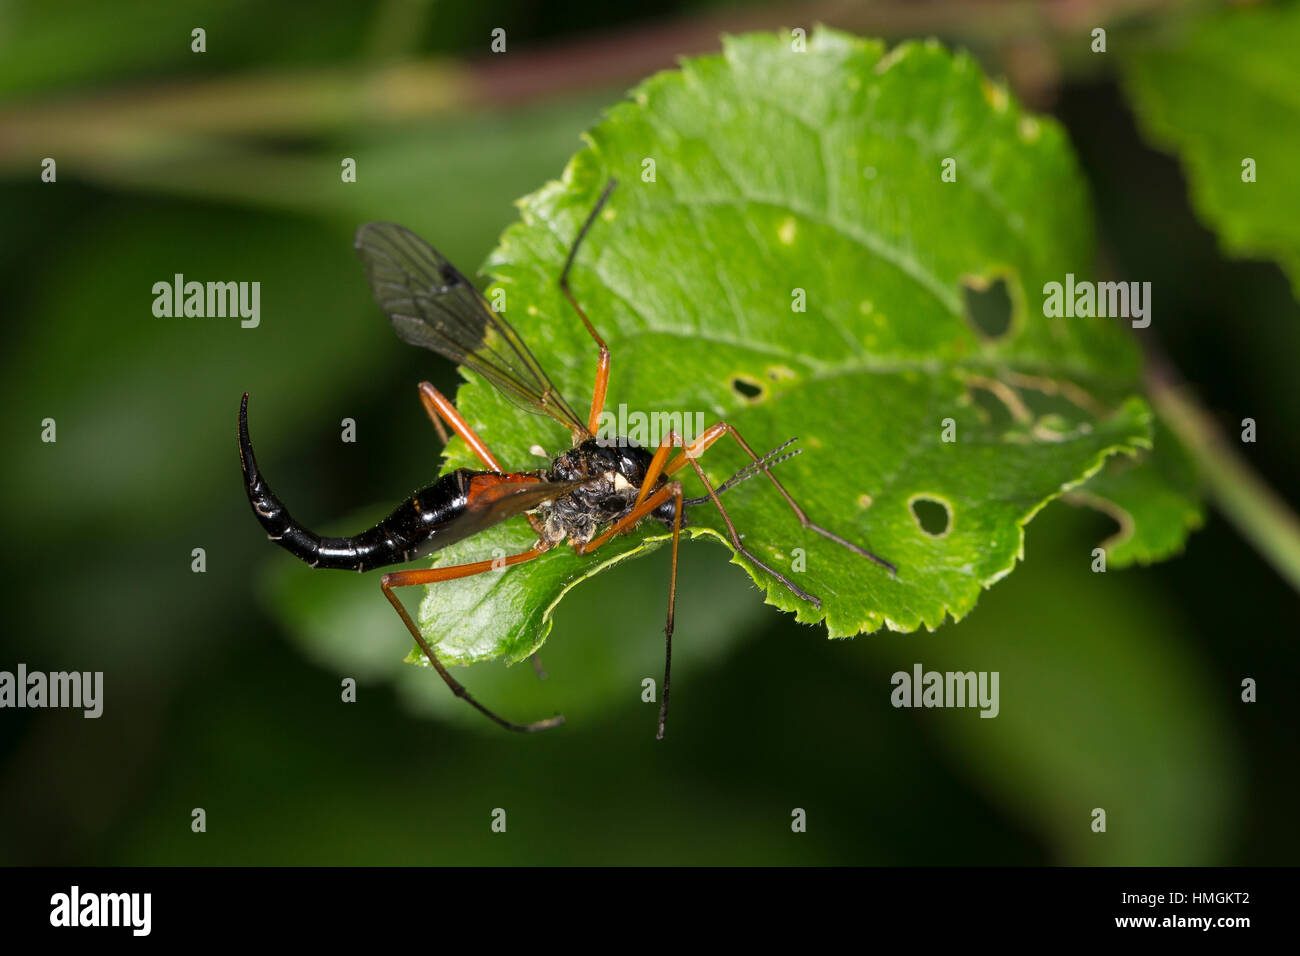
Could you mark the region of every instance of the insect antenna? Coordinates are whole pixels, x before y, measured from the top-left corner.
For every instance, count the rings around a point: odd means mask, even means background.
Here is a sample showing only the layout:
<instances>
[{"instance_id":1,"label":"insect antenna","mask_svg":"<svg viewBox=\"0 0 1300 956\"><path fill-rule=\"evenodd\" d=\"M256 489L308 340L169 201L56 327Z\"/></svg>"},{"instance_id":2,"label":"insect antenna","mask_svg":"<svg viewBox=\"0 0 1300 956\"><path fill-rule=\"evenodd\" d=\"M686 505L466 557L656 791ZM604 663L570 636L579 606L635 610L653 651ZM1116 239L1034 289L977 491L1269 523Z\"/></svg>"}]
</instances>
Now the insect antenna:
<instances>
[{"instance_id":1,"label":"insect antenna","mask_svg":"<svg viewBox=\"0 0 1300 956\"><path fill-rule=\"evenodd\" d=\"M716 494L720 494L729 489L734 487L763 470L781 463L801 453L803 449L796 449L783 454L779 453L798 440L797 437L788 440L767 453L763 457L740 470L715 489ZM683 499L683 505L690 506L709 503L712 499L707 495Z\"/></svg>"}]
</instances>

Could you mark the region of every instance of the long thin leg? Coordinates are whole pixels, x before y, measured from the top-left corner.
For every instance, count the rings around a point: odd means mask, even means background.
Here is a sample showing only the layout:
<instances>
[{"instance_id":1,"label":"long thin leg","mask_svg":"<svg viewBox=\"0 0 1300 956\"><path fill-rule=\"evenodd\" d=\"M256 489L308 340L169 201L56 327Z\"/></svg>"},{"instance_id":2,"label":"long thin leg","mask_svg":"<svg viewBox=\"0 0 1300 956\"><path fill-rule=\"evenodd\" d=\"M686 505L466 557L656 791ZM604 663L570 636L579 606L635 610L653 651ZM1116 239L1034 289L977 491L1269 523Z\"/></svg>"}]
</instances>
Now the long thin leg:
<instances>
[{"instance_id":1,"label":"long thin leg","mask_svg":"<svg viewBox=\"0 0 1300 956\"><path fill-rule=\"evenodd\" d=\"M449 436L445 426L441 417L437 411L436 406L432 405L424 396L423 387L429 383L420 382L422 402L438 435L441 444L445 447L449 440ZM430 384L428 387L435 392L437 391ZM441 393L437 393L440 398L442 398Z\"/></svg>"},{"instance_id":2,"label":"long thin leg","mask_svg":"<svg viewBox=\"0 0 1300 956\"><path fill-rule=\"evenodd\" d=\"M442 426L442 419L464 440L484 464L491 470L497 472L505 472L486 445L470 427L451 402L427 381L418 384L421 401L445 444L449 438Z\"/></svg>"},{"instance_id":3,"label":"long thin leg","mask_svg":"<svg viewBox=\"0 0 1300 956\"><path fill-rule=\"evenodd\" d=\"M762 461L734 427L724 421L720 421L708 429L662 469L665 475L671 475L696 458L725 434L730 434L750 458L758 464ZM872 561L888 570L892 576L898 570L894 564L812 522L774 474L764 465L761 470L776 487L799 520L802 526ZM703 476L698 466L694 469Z\"/></svg>"},{"instance_id":4,"label":"long thin leg","mask_svg":"<svg viewBox=\"0 0 1300 956\"><path fill-rule=\"evenodd\" d=\"M801 454L802 449L796 449L782 454L783 450L798 439L791 439L765 454L761 460L744 467L738 471L716 488L716 492L719 496L768 467L773 467ZM684 504L688 507L701 504L710 503L711 499L707 494L703 496L684 499Z\"/></svg>"},{"instance_id":5,"label":"long thin leg","mask_svg":"<svg viewBox=\"0 0 1300 956\"><path fill-rule=\"evenodd\" d=\"M664 739L671 683L671 669L672 637L674 629L675 601L678 561L679 539L683 506L680 486L679 484L674 496L676 505L674 515L669 592L667 614L665 629L665 664L663 688L656 739Z\"/></svg>"},{"instance_id":6,"label":"long thin leg","mask_svg":"<svg viewBox=\"0 0 1300 956\"><path fill-rule=\"evenodd\" d=\"M695 458L724 432L720 430L716 431L711 440L692 455L692 447L701 443L717 426L700 439L685 448L675 461L677 468L671 463L665 466L664 462L673 447L684 443L681 437L670 430L658 447L648 467L634 507L634 514L641 510L650 487L659 478L660 472L667 474L689 462L695 470L706 489L709 498L718 510L726 525L734 548L753 563L777 579L794 594L820 608L820 600L797 586L787 578L768 566L745 548L725 508ZM765 460L754 456L754 461L767 475Z\"/></svg>"},{"instance_id":7,"label":"long thin leg","mask_svg":"<svg viewBox=\"0 0 1300 956\"><path fill-rule=\"evenodd\" d=\"M574 545L578 554L588 554L618 535L629 530L671 498L675 501L669 604L666 628L665 675L657 738L662 739L665 730L671 679L671 641L674 625L676 579L681 517L684 506L680 481L669 481L647 497L646 492L657 479L659 470L672 447L681 442L681 437L670 431L656 451L639 492L638 502L629 513L615 522L603 533L585 544ZM688 459L708 492L708 496L723 518L734 548L754 565L771 575L797 596L820 608L820 600L797 586L787 578L764 563L745 547L718 495L694 457ZM756 460L761 464L770 456Z\"/></svg>"},{"instance_id":8,"label":"long thin leg","mask_svg":"<svg viewBox=\"0 0 1300 956\"><path fill-rule=\"evenodd\" d=\"M782 454L781 453L798 439L792 438L778 446L750 464L739 470L716 489L718 495L743 482L753 475L779 464L801 453L801 448ZM670 430L653 455L634 505L640 504L664 469L666 460L672 448L686 444L676 432ZM691 505L707 503L712 499L706 495L700 498L684 499L684 504Z\"/></svg>"},{"instance_id":9,"label":"long thin leg","mask_svg":"<svg viewBox=\"0 0 1300 956\"><path fill-rule=\"evenodd\" d=\"M617 535L631 529L638 522L681 491L680 482L668 482L657 490L644 502L616 521L603 533L587 542L573 545L575 550L580 555L588 554L604 544Z\"/></svg>"},{"instance_id":10,"label":"long thin leg","mask_svg":"<svg viewBox=\"0 0 1300 956\"><path fill-rule=\"evenodd\" d=\"M394 588L433 583L467 577L501 568L501 558L448 567L411 570L385 574L381 580L381 589L431 664L455 695L463 699L487 717L506 729L519 732L530 733L550 729L565 723L561 715L524 725L515 724L502 718L478 702L446 669L422 635L404 606L393 590ZM537 558L543 551L535 546L527 551L508 556L503 561L507 567Z\"/></svg>"},{"instance_id":11,"label":"long thin leg","mask_svg":"<svg viewBox=\"0 0 1300 956\"><path fill-rule=\"evenodd\" d=\"M820 609L821 603L819 598L801 589L786 577L764 563L745 547L718 495L708 480L703 470L695 458L687 459L706 489L709 497L721 516L725 524L734 549L755 565L778 580L781 584L798 597L813 604L816 608Z\"/></svg>"},{"instance_id":12,"label":"long thin leg","mask_svg":"<svg viewBox=\"0 0 1300 956\"><path fill-rule=\"evenodd\" d=\"M548 674L538 654L534 653L529 657L536 676L540 680L547 680Z\"/></svg>"},{"instance_id":13,"label":"long thin leg","mask_svg":"<svg viewBox=\"0 0 1300 956\"><path fill-rule=\"evenodd\" d=\"M459 413L452 402L427 381L419 383L418 387L422 403L445 445L448 437L442 423L444 419L469 446L489 470L504 474L504 470L490 450ZM534 514L524 514L530 525L539 536L543 533L540 521ZM542 668L538 673L544 680L545 672ZM533 667L538 668L539 663L535 659Z\"/></svg>"},{"instance_id":14,"label":"long thin leg","mask_svg":"<svg viewBox=\"0 0 1300 956\"><path fill-rule=\"evenodd\" d=\"M634 507L638 506L645 500L664 469L669 456L673 448L684 444L684 439L673 430L669 430L654 454L644 476L638 495L634 503Z\"/></svg>"},{"instance_id":15,"label":"long thin leg","mask_svg":"<svg viewBox=\"0 0 1300 956\"><path fill-rule=\"evenodd\" d=\"M616 535L632 527L643 518L671 498L676 504L674 516L669 594L665 631L665 672L658 727L656 737L662 740L665 732L671 681L671 652L675 618L675 602L681 517L683 509L682 487L680 482L673 481L665 484L608 529L603 534L584 544L576 545L575 550L580 554L587 554L606 543Z\"/></svg>"},{"instance_id":16,"label":"long thin leg","mask_svg":"<svg viewBox=\"0 0 1300 956\"><path fill-rule=\"evenodd\" d=\"M595 436L605 399L610 371L610 351L602 337L597 332L574 296L569 283L569 275L580 246L617 183L611 178L588 216L571 246L559 280L559 286L599 348L599 357L587 430Z\"/></svg>"}]
</instances>

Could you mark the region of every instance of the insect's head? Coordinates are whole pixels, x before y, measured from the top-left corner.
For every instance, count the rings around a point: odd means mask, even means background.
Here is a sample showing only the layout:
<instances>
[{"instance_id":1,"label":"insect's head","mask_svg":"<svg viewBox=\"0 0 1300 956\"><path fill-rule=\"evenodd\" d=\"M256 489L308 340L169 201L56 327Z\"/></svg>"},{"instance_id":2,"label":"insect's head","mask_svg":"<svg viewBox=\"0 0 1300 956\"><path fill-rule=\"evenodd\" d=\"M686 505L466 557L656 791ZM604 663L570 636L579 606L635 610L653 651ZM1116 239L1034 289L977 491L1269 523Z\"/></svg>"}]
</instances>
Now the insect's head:
<instances>
[{"instance_id":1,"label":"insect's head","mask_svg":"<svg viewBox=\"0 0 1300 956\"><path fill-rule=\"evenodd\" d=\"M603 477L620 493L630 486L635 495L649 467L652 456L647 450L626 439L608 442L595 439L588 439L553 459L549 480L558 481Z\"/></svg>"}]
</instances>

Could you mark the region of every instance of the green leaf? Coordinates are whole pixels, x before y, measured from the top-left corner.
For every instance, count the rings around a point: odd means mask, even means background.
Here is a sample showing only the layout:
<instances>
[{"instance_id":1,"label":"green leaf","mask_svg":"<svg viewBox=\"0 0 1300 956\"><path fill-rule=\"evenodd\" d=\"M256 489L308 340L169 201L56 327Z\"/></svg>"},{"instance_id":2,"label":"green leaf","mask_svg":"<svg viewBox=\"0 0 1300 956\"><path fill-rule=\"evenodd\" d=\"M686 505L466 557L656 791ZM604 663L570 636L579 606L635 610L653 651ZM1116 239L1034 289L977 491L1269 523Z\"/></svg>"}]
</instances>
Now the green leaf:
<instances>
[{"instance_id":1,"label":"green leaf","mask_svg":"<svg viewBox=\"0 0 1300 956\"><path fill-rule=\"evenodd\" d=\"M1180 553L1190 532L1201 527L1204 519L1199 480L1194 464L1185 448L1160 420L1156 418L1154 447L1135 458L1113 458L1081 488L1069 493L1066 498L1073 504L1089 506L1114 518L1119 527L1115 534L1102 543L1110 570L1137 564L1147 565Z\"/></svg>"},{"instance_id":2,"label":"green leaf","mask_svg":"<svg viewBox=\"0 0 1300 956\"><path fill-rule=\"evenodd\" d=\"M1300 152L1300 69L1294 53L1300 41L1300 5L1242 8L1172 24L1159 41L1138 50L1126 63L1126 85L1143 128L1155 142L1178 153L1189 178L1193 203L1201 219L1218 232L1223 248L1233 256L1276 259L1290 278L1295 294L1300 297L1300 221L1295 200L1300 190L1295 158ZM1254 159L1256 182L1243 182L1243 160Z\"/></svg>"},{"instance_id":3,"label":"green leaf","mask_svg":"<svg viewBox=\"0 0 1300 956\"><path fill-rule=\"evenodd\" d=\"M640 692L643 678L659 679L663 666L663 621L657 614L629 614L627 609L654 605L666 595L668 549L661 548L650 559L603 574L598 587L557 609L557 633L565 638L548 644L542 655L549 678L539 681L531 667L503 668L497 663L482 663L460 675L478 699L498 708L507 716L541 717L560 709L573 723L591 727ZM323 574L299 563L271 555L263 580L265 603L303 653L321 667L366 684L393 683L406 709L494 737L500 730L452 695L434 675L402 664L410 639L370 575ZM701 672L733 652L742 641L760 632L778 614L755 599L754 586L727 563L723 547L684 549L678 600L690 610L690 638L674 645L674 672L680 677ZM337 522L339 530L357 530L383 515L372 510ZM647 728L652 725L658 704L645 703Z\"/></svg>"},{"instance_id":4,"label":"green leaf","mask_svg":"<svg viewBox=\"0 0 1300 956\"><path fill-rule=\"evenodd\" d=\"M1138 355L1126 335L1108 320L1043 318L1039 296L1044 283L1088 271L1093 231L1081 178L1062 131L1052 121L1023 113L1005 90L989 83L972 60L932 44L904 44L886 55L883 45L820 29L800 54L779 34L728 39L723 55L691 60L642 84L595 129L562 178L521 202L522 222L508 229L489 264L511 320L576 408L590 395L596 349L555 285L569 245L611 175L621 183L578 256L573 279L576 294L614 352L607 408L725 418L764 451L796 435L805 453L779 467L782 478L813 519L898 564L897 577L803 528L761 478L735 488L726 503L749 548L823 600L820 611L748 567L772 604L843 637L882 627L908 631L959 618L1022 556L1023 526L1045 502L1094 474L1108 456L1149 446L1150 414L1137 389ZM584 578L663 543L664 528L648 525L582 559L564 547L528 564L431 588L420 608L420 626L448 661L521 660L544 642L555 605ZM535 468L534 443L555 454L568 436L544 419L520 413L483 382L469 380L457 396L462 413L508 467ZM439 566L525 550L535 537L521 519L438 554ZM1003 280L1013 309L1005 335L987 340L966 316L966 290ZM712 481L723 479L748 460L726 440L700 459ZM923 531L911 506L918 497L946 503L949 527L939 536ZM725 538L716 512L700 506L686 535ZM663 614L662 581L648 582L637 617ZM448 467L475 465L464 443L451 442ZM940 178L947 157L956 159L957 182ZM796 290L803 290L807 311L793 311ZM958 440L941 440L949 418Z\"/></svg>"}]
</instances>

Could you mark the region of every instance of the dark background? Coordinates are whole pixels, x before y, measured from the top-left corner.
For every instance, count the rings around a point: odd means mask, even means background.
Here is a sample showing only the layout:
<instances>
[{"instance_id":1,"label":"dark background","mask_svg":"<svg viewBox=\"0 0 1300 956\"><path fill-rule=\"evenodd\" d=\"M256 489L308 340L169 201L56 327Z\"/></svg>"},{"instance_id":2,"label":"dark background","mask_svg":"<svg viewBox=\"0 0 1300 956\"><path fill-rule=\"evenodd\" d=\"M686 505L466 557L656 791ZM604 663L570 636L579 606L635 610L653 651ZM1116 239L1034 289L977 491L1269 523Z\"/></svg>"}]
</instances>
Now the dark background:
<instances>
[{"instance_id":1,"label":"dark background","mask_svg":"<svg viewBox=\"0 0 1300 956\"><path fill-rule=\"evenodd\" d=\"M217 3L17 3L0 50L0 264L7 342L0 386L6 454L1 669L105 671L105 716L87 721L76 711L0 711L0 863L1295 863L1297 595L1212 511L1183 556L1153 568L1090 574L1090 549L1113 530L1106 517L1054 502L1028 526L1025 562L960 624L917 635L880 634L837 643L769 608L717 545L685 547L678 642L706 629L710 649L678 664L670 739L653 740L654 713L621 658L658 677L666 553L626 564L583 586L559 608L541 686L525 664L508 672L520 696L490 701L516 717L565 710L570 724L542 737L511 736L475 719L433 713L375 668L352 705L339 703L340 671L291 625L274 585L293 560L270 547L246 510L232 434L239 393L256 394L261 462L309 525L390 503L435 475L439 450L413 390L421 377L454 389L448 363L402 345L376 316L349 241L358 222L398 218L472 271L515 215L511 201L559 174L583 131L636 80L682 53L715 50L718 31L826 23L896 40L928 33L972 50L990 72L1067 125L1095 195L1103 270L1155 283L1160 342L1226 429L1248 415L1260 423L1249 458L1282 496L1295 501L1300 311L1274 265L1226 260L1191 211L1178 163L1143 144L1116 80L1118 54L1090 61L1086 34L1023 4L748 5L717 3ZM155 320L150 287L176 273L263 281L262 328L249 333L230 320ZM1003 715L891 709L889 675L919 660L926 668L1000 670ZM1133 3L1111 31L1112 47L1164 17L1192 15L1167 3ZM334 633L395 661L406 649L398 621L382 617L382 633ZM375 70L411 60L437 69L374 91ZM338 157L357 157L361 181L340 185ZM40 158L58 158L58 184L39 182ZM504 26L509 53L491 57L488 34ZM360 442L339 442L340 418L356 418ZM1259 680L1259 703L1239 702L1241 679ZM207 28L207 54L189 52L191 27ZM39 442L42 418L58 420L58 443ZM808 810L808 833L790 833L792 808ZM1108 809L1108 833L1090 832L1090 811ZM190 572L191 548L207 549L207 573ZM488 829L494 807L508 810L508 833ZM208 832L191 833L191 808L206 808ZM361 582L384 615L377 582Z\"/></svg>"}]
</instances>

